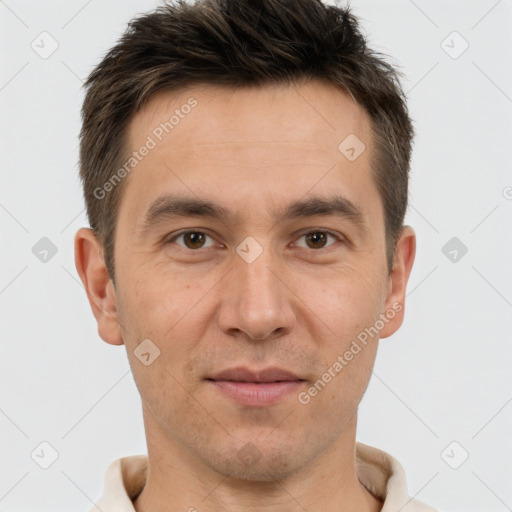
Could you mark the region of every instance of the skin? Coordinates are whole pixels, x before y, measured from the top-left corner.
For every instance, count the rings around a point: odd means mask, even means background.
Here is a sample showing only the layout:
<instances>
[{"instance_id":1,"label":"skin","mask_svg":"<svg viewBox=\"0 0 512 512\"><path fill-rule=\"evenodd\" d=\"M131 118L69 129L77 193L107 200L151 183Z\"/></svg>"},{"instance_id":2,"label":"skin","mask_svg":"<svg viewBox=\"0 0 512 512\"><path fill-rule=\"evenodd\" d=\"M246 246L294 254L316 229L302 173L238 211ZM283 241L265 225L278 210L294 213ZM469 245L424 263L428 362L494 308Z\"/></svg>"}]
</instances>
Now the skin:
<instances>
[{"instance_id":1,"label":"skin","mask_svg":"<svg viewBox=\"0 0 512 512\"><path fill-rule=\"evenodd\" d=\"M371 173L372 135L369 116L349 95L327 83L312 81L293 85L230 89L208 85L157 93L131 120L127 135L128 147L137 150L156 126L193 96L199 103L127 176L119 211L115 250L116 288L108 276L99 243L90 229L80 228L75 237L75 265L87 292L102 340L113 345L124 344L142 401L150 467L145 488L134 504L137 512L179 511L194 507L200 512L241 511L378 511L383 504L358 482L355 461L355 441L358 406L370 379L379 339L392 335L403 321L405 292L415 253L415 234L409 226L404 227L396 248L393 271L387 270L383 205ZM381 330L307 405L300 403L295 392L270 407L241 406L203 379L226 368L279 366L307 380L300 391L308 390L349 347L358 334L396 304L403 306ZM142 236L141 220L150 203L164 192L211 200L232 210L238 217L227 222L201 217L167 219ZM350 200L362 211L364 225L356 225L348 219L323 215L278 222L268 212L312 195L327 196L335 192ZM355 161L349 161L337 148L349 133L355 133L367 148ZM135 357L134 351L143 339L151 339L161 354L147 367ZM249 235L264 249L261 255L249 264L234 250ZM207 234L203 248L179 237L170 243L171 236L184 228ZM259 459L247 465L236 454L249 442L258 449ZM304 235L329 230L341 236L312 245Z\"/></svg>"}]
</instances>

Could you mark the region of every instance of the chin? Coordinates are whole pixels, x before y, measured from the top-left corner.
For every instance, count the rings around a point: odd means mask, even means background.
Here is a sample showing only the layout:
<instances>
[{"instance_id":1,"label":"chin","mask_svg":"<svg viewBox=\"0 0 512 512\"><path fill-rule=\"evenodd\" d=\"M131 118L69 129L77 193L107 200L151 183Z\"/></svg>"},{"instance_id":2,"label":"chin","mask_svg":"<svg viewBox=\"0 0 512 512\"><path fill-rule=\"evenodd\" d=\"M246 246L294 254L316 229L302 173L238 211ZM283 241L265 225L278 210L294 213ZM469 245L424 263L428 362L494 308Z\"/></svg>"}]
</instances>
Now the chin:
<instances>
[{"instance_id":1,"label":"chin","mask_svg":"<svg viewBox=\"0 0 512 512\"><path fill-rule=\"evenodd\" d=\"M256 446L257 440L254 443L250 441L235 448L231 447L223 453L216 453L214 457L204 461L210 468L226 477L238 480L267 483L286 479L305 466L304 449L299 450L298 446L291 439L289 444L283 443L279 446L269 443L265 446L260 443Z\"/></svg>"}]
</instances>

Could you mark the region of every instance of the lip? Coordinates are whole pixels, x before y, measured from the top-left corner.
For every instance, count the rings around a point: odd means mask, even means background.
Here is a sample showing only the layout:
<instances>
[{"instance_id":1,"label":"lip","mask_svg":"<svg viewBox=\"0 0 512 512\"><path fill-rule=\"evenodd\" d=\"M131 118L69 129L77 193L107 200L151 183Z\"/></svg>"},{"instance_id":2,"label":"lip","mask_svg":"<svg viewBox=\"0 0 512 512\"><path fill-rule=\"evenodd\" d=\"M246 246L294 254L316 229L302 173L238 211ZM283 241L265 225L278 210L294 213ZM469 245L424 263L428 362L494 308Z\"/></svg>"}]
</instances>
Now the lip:
<instances>
[{"instance_id":1,"label":"lip","mask_svg":"<svg viewBox=\"0 0 512 512\"><path fill-rule=\"evenodd\" d=\"M298 389L303 385L304 381L300 380L259 383L234 381L224 381L208 380L214 387L225 395L233 399L237 402L242 405L257 407L268 406L280 402L293 392L297 393Z\"/></svg>"},{"instance_id":2,"label":"lip","mask_svg":"<svg viewBox=\"0 0 512 512\"><path fill-rule=\"evenodd\" d=\"M206 379L209 382L219 391L242 405L251 406L267 406L280 402L293 392L297 392L298 388L302 386L305 380L301 379L291 372L275 367L268 368L261 370L252 370L243 367L231 368L218 373L214 377Z\"/></svg>"},{"instance_id":3,"label":"lip","mask_svg":"<svg viewBox=\"0 0 512 512\"><path fill-rule=\"evenodd\" d=\"M219 381L230 381L252 383L268 383L282 381L295 381L304 380L291 372L277 367L270 367L259 370L254 370L244 367L238 367L224 370L209 378L210 380Z\"/></svg>"}]
</instances>

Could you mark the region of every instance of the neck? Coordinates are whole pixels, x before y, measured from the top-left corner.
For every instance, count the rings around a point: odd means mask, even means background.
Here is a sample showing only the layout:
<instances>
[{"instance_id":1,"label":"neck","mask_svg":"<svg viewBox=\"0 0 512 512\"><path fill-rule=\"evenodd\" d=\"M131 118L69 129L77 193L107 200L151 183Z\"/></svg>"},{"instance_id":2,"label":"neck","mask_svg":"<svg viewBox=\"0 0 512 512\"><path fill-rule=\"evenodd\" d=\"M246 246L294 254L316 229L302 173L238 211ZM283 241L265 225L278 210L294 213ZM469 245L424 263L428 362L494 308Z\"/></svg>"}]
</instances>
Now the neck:
<instances>
[{"instance_id":1,"label":"neck","mask_svg":"<svg viewBox=\"0 0 512 512\"><path fill-rule=\"evenodd\" d=\"M135 512L171 512L185 510L191 512L268 512L278 510L282 512L342 512L377 512L381 510L382 502L370 494L359 481L356 473L355 450L356 416L333 445L308 465L280 480L258 481L235 478L219 473L200 460L178 441L167 435L144 406L144 420L148 450L149 468L144 489L134 502Z\"/></svg>"}]
</instances>

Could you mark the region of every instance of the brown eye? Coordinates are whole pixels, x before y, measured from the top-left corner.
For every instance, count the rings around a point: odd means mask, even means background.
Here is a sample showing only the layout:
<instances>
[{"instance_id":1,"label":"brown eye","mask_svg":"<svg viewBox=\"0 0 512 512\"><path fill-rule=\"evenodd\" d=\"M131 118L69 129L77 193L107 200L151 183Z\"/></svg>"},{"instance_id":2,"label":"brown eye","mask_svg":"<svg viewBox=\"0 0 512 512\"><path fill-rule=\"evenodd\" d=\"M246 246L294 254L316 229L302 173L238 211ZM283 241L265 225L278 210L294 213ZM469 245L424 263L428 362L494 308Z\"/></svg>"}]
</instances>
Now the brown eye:
<instances>
[{"instance_id":1,"label":"brown eye","mask_svg":"<svg viewBox=\"0 0 512 512\"><path fill-rule=\"evenodd\" d=\"M176 244L187 249L195 250L204 248L209 246L205 245L207 238L211 238L210 236L202 232L196 231L186 231L188 232L183 232L177 235L168 241L168 243L172 243L176 242ZM183 240L182 244L176 241L181 239ZM211 242L210 246L213 245Z\"/></svg>"},{"instance_id":2,"label":"brown eye","mask_svg":"<svg viewBox=\"0 0 512 512\"><path fill-rule=\"evenodd\" d=\"M305 235L308 245L312 248L320 248L324 247L327 240L327 234L323 232L313 232Z\"/></svg>"},{"instance_id":3,"label":"brown eye","mask_svg":"<svg viewBox=\"0 0 512 512\"><path fill-rule=\"evenodd\" d=\"M195 249L200 248L204 244L205 236L203 233L195 232L190 232L190 233L183 234L185 243L188 248Z\"/></svg>"},{"instance_id":4,"label":"brown eye","mask_svg":"<svg viewBox=\"0 0 512 512\"><path fill-rule=\"evenodd\" d=\"M322 249L328 247L337 241L341 241L341 238L334 234L326 231L312 231L302 234L298 239L304 239L306 244L305 248L312 249ZM335 242L328 243L329 236ZM300 246L304 248L301 244Z\"/></svg>"}]
</instances>

